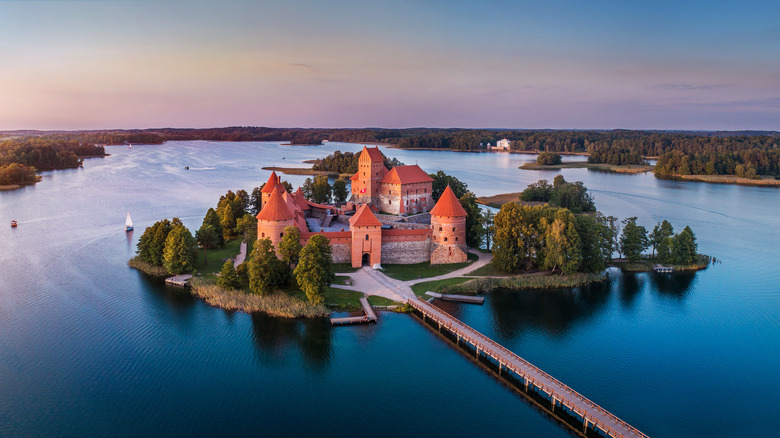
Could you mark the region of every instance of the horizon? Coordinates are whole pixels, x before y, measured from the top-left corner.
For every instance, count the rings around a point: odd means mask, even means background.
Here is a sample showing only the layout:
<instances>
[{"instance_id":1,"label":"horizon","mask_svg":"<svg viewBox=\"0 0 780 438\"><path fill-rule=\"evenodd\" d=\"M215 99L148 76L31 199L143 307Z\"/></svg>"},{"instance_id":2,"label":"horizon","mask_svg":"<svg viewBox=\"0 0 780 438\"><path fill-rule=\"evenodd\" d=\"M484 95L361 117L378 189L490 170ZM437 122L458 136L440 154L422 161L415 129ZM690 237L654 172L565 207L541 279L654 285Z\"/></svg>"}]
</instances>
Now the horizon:
<instances>
[{"instance_id":1,"label":"horizon","mask_svg":"<svg viewBox=\"0 0 780 438\"><path fill-rule=\"evenodd\" d=\"M233 126L300 127L307 129L410 129L421 126L442 129L702 131L779 131L780 121L780 27L773 18L780 13L780 3L754 0L735 6L723 1L656 2L646 5L599 0L585 4L569 0L556 0L540 5L533 2L413 1L388 2L348 0L324 3L310 0L292 0L284 3L247 1L51 0L25 2L0 0L0 46L5 62L0 74L0 131L93 131L167 129L138 126L187 126L194 130ZM525 126L521 128L494 128L490 126Z\"/></svg>"}]
</instances>

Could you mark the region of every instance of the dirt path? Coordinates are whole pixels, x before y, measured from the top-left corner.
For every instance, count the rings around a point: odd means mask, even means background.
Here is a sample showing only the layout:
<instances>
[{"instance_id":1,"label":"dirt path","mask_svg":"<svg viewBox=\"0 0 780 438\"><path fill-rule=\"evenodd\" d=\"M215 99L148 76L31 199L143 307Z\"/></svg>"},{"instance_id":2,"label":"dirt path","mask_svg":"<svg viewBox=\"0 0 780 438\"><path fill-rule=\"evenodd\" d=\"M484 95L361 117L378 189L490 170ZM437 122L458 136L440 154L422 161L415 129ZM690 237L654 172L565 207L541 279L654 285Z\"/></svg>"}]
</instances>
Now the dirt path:
<instances>
[{"instance_id":1,"label":"dirt path","mask_svg":"<svg viewBox=\"0 0 780 438\"><path fill-rule=\"evenodd\" d=\"M246 257L247 244L246 241L242 241L240 245L240 250L234 261L234 268L237 268L240 264L244 262Z\"/></svg>"}]
</instances>

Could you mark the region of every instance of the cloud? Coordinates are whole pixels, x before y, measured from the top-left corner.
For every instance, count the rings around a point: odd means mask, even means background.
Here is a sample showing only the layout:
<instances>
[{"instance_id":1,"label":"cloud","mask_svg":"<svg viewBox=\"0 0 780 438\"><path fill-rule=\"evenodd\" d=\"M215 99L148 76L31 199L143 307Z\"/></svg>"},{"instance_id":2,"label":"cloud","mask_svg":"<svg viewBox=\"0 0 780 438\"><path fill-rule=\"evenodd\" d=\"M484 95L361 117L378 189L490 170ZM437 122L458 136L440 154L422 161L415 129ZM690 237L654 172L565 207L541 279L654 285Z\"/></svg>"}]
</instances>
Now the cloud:
<instances>
[{"instance_id":1,"label":"cloud","mask_svg":"<svg viewBox=\"0 0 780 438\"><path fill-rule=\"evenodd\" d=\"M730 84L720 84L702 85L698 85L686 83L672 83L668 84L664 84L654 85L647 88L661 90L688 91L707 91L711 90L727 88L731 86Z\"/></svg>"}]
</instances>

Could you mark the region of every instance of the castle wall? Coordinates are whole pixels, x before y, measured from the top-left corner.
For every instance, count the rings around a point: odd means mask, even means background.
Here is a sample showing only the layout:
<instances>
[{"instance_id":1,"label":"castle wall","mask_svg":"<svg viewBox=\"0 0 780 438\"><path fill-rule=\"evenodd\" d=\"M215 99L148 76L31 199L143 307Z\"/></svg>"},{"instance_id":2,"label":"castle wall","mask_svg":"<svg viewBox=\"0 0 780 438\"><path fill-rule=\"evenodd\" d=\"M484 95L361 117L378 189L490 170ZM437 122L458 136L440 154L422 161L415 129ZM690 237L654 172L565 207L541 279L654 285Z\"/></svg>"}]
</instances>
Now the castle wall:
<instances>
[{"instance_id":1,"label":"castle wall","mask_svg":"<svg viewBox=\"0 0 780 438\"><path fill-rule=\"evenodd\" d=\"M437 264L462 263L467 262L467 255L465 251L465 244L463 247L456 245L443 245L436 243L432 243L431 247L432 249L430 257L430 262L432 265Z\"/></svg>"},{"instance_id":2,"label":"castle wall","mask_svg":"<svg viewBox=\"0 0 780 438\"><path fill-rule=\"evenodd\" d=\"M422 240L416 239L393 241L383 241L382 248L382 261L386 264L412 264L425 262L430 260L430 252L431 244L430 237Z\"/></svg>"}]
</instances>

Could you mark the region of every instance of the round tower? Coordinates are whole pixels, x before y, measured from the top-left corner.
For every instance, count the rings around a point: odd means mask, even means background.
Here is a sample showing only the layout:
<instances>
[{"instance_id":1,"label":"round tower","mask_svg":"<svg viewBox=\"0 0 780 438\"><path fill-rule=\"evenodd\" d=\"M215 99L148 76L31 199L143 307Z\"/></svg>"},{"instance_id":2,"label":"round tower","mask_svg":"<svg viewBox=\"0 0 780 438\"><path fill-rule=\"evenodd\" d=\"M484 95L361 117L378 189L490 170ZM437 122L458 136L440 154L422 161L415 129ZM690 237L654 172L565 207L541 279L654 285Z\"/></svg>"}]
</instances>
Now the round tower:
<instances>
[{"instance_id":1,"label":"round tower","mask_svg":"<svg viewBox=\"0 0 780 438\"><path fill-rule=\"evenodd\" d=\"M451 188L447 186L431 212L432 241L431 258L431 264L461 263L467 261L466 228L466 219L467 215Z\"/></svg>"},{"instance_id":2,"label":"round tower","mask_svg":"<svg viewBox=\"0 0 780 438\"><path fill-rule=\"evenodd\" d=\"M284 228L295 225L295 217L288 207L282 196L277 190L273 190L261 211L257 215L257 235L258 239L269 238L278 252L278 244L281 240L284 234Z\"/></svg>"}]
</instances>

